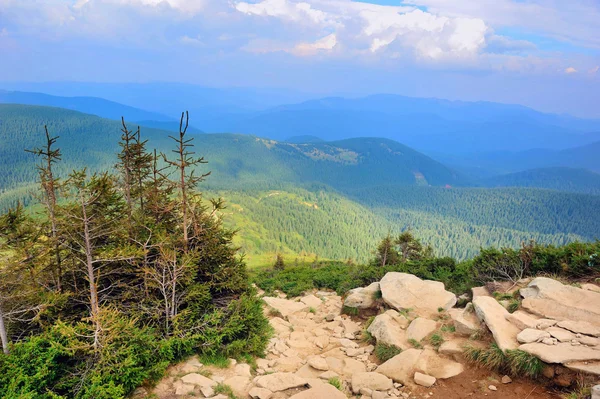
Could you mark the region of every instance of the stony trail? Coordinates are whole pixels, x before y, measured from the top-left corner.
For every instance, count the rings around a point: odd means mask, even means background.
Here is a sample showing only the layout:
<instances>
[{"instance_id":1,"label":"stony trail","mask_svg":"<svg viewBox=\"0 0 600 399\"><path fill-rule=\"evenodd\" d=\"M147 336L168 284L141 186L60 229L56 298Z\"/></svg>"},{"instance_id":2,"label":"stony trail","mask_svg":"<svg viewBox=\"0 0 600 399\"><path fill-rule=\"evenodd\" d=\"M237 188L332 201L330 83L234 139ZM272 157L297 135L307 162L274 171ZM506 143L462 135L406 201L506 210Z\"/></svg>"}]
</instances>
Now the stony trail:
<instances>
[{"instance_id":1,"label":"stony trail","mask_svg":"<svg viewBox=\"0 0 600 399\"><path fill-rule=\"evenodd\" d=\"M380 288L372 286L351 291L344 300L333 292L317 291L300 298L287 299L284 294L274 297L264 297L265 312L274 331L265 359L257 359L255 367L231 359L227 369L203 364L195 357L170 368L168 375L153 389L139 389L135 396L162 399L190 398L241 399L253 398L264 399L339 399L351 397L380 399L387 398L507 398L541 399L558 397L557 393L526 379L512 378L468 365L462 355L462 349L470 334L481 326L475 312L453 307L446 294L439 296L447 305L446 309L437 309L435 300L429 297L430 306L408 312L400 312L387 308L380 296L374 295ZM379 342L392 344L402 349L400 354L383 363L374 355L374 345L364 340L365 329ZM368 317L342 315L343 306L349 303L377 315L367 329ZM444 331L442 344L434 346L430 342L432 334ZM429 287L429 296L436 290ZM516 318L526 320L517 313Z\"/></svg>"}]
</instances>

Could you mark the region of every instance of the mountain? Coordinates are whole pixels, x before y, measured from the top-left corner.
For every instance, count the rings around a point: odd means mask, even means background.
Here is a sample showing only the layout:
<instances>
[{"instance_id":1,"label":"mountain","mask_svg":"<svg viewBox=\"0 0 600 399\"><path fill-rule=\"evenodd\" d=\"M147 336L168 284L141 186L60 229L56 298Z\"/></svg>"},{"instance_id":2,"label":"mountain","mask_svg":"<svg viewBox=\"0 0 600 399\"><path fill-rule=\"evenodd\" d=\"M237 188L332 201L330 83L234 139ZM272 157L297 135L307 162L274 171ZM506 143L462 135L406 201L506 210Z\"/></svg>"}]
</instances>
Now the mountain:
<instances>
[{"instance_id":1,"label":"mountain","mask_svg":"<svg viewBox=\"0 0 600 399\"><path fill-rule=\"evenodd\" d=\"M317 143L326 141L318 137L309 135L304 135L302 136L296 136L290 137L285 140L285 142L292 143Z\"/></svg>"},{"instance_id":2,"label":"mountain","mask_svg":"<svg viewBox=\"0 0 600 399\"><path fill-rule=\"evenodd\" d=\"M561 167L546 168L534 169L503 175L497 176L484 180L482 184L486 187L531 187L573 192L596 194L600 194L600 174L584 169Z\"/></svg>"},{"instance_id":3,"label":"mountain","mask_svg":"<svg viewBox=\"0 0 600 399\"><path fill-rule=\"evenodd\" d=\"M558 245L575 240L590 240L600 236L600 215L595 210L600 208L600 196L567 193L527 188L467 188L468 181L448 167L406 146L388 139L362 138L316 143L288 143L246 135L232 134L203 134L194 136L195 151L209 161L198 172L212 172L200 188L207 198L223 195L228 205L224 215L228 226L241 230L235 242L251 257L266 259L265 253L284 252L289 255L314 254L326 258L366 260L379 239L389 232L395 234L406 228L412 228L418 236L434 246L438 254L464 259L477 253L481 246L517 246L530 239ZM64 180L73 168L87 168L92 171L114 171L120 135L120 122L60 108L19 105L0 105L0 206L0 210L19 202L34 203L37 191L35 157L23 150L41 145L43 141L43 125L47 125L51 134L60 136L58 143L63 155L54 172ZM168 155L173 146L169 131L142 127L142 136L148 140L148 148L157 148Z\"/></svg>"},{"instance_id":4,"label":"mountain","mask_svg":"<svg viewBox=\"0 0 600 399\"><path fill-rule=\"evenodd\" d=\"M416 185L465 185L465 181L451 169L408 147L388 139L364 138L351 139L334 142L300 144L280 142L247 135L225 134L204 134L195 136L196 152L210 159L209 167L214 177L211 181L212 187L265 187L272 184L288 183L299 184L322 183L341 190L354 187L387 184ZM60 136L59 144L64 152L64 164L70 167L88 167L94 169L110 169L114 160L113 155L117 152L120 134L120 122L58 108L4 104L0 106L0 139L4 143L0 150L0 165L16 172L0 175L0 188L33 181L37 172L33 170L25 171L33 158L22 150L40 145L43 135L43 126L47 124L51 134ZM149 146L168 154L172 146L170 132L151 128L144 128L142 133L149 141Z\"/></svg>"},{"instance_id":5,"label":"mountain","mask_svg":"<svg viewBox=\"0 0 600 399\"><path fill-rule=\"evenodd\" d=\"M208 131L228 131L258 135L280 140L291 135L314 135L328 141L360 136L389 138L421 150L448 152L459 154L479 151L506 150L516 151L534 148L562 149L573 146L587 144L600 138L600 121L579 119L568 116L546 114L521 106L482 102L467 102L405 97L396 95L375 95L357 99L329 98L276 107L265 111L242 115L234 115L203 121L202 128Z\"/></svg>"},{"instance_id":6,"label":"mountain","mask_svg":"<svg viewBox=\"0 0 600 399\"><path fill-rule=\"evenodd\" d=\"M120 120L122 116L128 121L133 122L147 120L145 121L169 122L176 120L158 113L146 111L101 98L91 97L62 97L39 93L12 91L0 90L0 104L18 104L48 106L69 109L110 119Z\"/></svg>"},{"instance_id":7,"label":"mountain","mask_svg":"<svg viewBox=\"0 0 600 399\"><path fill-rule=\"evenodd\" d=\"M315 95L284 89L231 87L227 88L215 88L189 84L161 82L147 83L101 83L79 82L0 82L0 88L11 90L42 92L58 96L89 96L98 97L165 115L178 115L185 110L189 110L194 119L195 125L205 131L209 131L204 126L203 121L228 115L233 115L237 116L263 110L283 104L302 102L315 97ZM216 130L215 132L222 132L225 130Z\"/></svg>"},{"instance_id":8,"label":"mountain","mask_svg":"<svg viewBox=\"0 0 600 399\"><path fill-rule=\"evenodd\" d=\"M529 169L552 168L560 167L586 169L600 173L600 140L592 143L562 150L534 149L523 151L503 151L483 152L457 155L440 152L426 152L433 158L449 166L474 180L489 178L498 175L524 171Z\"/></svg>"}]
</instances>

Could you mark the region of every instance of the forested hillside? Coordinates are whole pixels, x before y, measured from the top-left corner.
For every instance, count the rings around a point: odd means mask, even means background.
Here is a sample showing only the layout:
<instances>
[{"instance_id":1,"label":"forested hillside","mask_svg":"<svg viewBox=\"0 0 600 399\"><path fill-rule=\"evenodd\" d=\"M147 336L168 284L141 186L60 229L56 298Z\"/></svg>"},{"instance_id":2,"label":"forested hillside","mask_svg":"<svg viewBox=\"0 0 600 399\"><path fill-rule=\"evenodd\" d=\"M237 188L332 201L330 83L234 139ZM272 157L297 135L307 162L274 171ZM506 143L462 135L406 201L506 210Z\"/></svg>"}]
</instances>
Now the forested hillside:
<instances>
[{"instance_id":1,"label":"forested hillside","mask_svg":"<svg viewBox=\"0 0 600 399\"><path fill-rule=\"evenodd\" d=\"M528 170L520 172L497 176L484 180L483 185L487 187L527 187L542 188L562 191L595 194L600 194L600 174L588 170L563 167L556 167L552 168L544 168Z\"/></svg>"},{"instance_id":2,"label":"forested hillside","mask_svg":"<svg viewBox=\"0 0 600 399\"><path fill-rule=\"evenodd\" d=\"M462 259L475 255L481 246L517 246L531 239L546 243L561 244L575 240L591 240L600 236L600 220L595 210L600 208L600 197L521 188L499 189L465 188L469 182L459 174L411 148L387 139L361 138L335 142L285 143L245 135L223 134L203 134L195 136L196 152L206 157L209 164L199 166L198 173L212 172L202 186L207 198L223 196L229 205L224 211L226 226L241 230L235 241L250 258L281 252L292 257L301 255L361 261L368 259L377 240L385 234L411 228L418 237L433 245L439 255L449 255ZM117 161L116 156L122 126L120 121L109 120L62 109L30 106L0 105L0 208L15 207L18 201L35 202L34 194L40 193L36 186L35 156L24 151L43 144L45 123L52 135L60 136L57 143L62 151L62 161L56 164L56 173L63 178L73 168L86 167L90 170L112 170ZM142 137L148 140L148 146L169 153L171 132L142 127Z\"/></svg>"}]
</instances>

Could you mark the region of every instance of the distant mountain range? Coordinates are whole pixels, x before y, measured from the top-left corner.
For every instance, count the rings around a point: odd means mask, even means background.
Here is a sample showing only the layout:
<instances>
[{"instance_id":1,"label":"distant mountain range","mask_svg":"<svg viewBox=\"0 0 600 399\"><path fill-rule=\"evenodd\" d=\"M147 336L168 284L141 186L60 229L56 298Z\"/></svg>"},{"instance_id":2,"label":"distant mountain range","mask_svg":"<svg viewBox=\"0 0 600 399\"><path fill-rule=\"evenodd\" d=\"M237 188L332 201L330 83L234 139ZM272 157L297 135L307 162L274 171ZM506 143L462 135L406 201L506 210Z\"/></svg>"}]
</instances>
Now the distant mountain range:
<instances>
[{"instance_id":1,"label":"distant mountain range","mask_svg":"<svg viewBox=\"0 0 600 399\"><path fill-rule=\"evenodd\" d=\"M432 98L414 98L388 94L381 94L358 98L344 98L338 97L314 99L314 95L285 90L238 88L220 89L173 83L119 84L59 82L55 83L2 83L0 87L26 91L36 90L59 96L95 96L152 113L151 116L138 115L134 110L123 109L126 118L133 121L168 121L176 118L182 110L189 110L193 118L193 126L205 132L223 132L249 134L281 141L297 136L314 136L326 141L334 141L357 137L381 137L394 140L429 154L458 155L504 151L516 152L534 149L559 150L586 145L600 140L600 120L581 119L566 115L546 114L523 106L485 102L450 101ZM115 119L115 112L99 114L99 110L73 104L77 100L70 98L64 107ZM33 98L26 104L64 106L52 104Z\"/></svg>"},{"instance_id":2,"label":"distant mountain range","mask_svg":"<svg viewBox=\"0 0 600 399\"><path fill-rule=\"evenodd\" d=\"M561 191L576 192L592 194L600 194L600 174L584 169L580 169L564 167L556 167L552 168L544 168L527 170L520 172L497 176L484 180L483 185L487 187L530 187L550 189Z\"/></svg>"}]
</instances>

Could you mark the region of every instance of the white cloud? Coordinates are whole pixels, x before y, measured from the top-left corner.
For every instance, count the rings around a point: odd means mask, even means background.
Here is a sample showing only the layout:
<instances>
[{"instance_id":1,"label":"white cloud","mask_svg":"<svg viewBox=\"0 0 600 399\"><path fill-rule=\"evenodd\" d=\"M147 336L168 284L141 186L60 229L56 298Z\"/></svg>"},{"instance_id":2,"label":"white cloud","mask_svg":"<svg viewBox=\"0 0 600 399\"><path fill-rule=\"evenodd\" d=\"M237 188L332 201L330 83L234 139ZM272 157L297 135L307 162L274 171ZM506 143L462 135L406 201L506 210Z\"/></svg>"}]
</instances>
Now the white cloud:
<instances>
[{"instance_id":1,"label":"white cloud","mask_svg":"<svg viewBox=\"0 0 600 399\"><path fill-rule=\"evenodd\" d=\"M563 71L567 74L572 74L577 73L577 69L576 69L573 67L568 67Z\"/></svg>"},{"instance_id":2,"label":"white cloud","mask_svg":"<svg viewBox=\"0 0 600 399\"><path fill-rule=\"evenodd\" d=\"M303 23L310 23L327 26L341 26L342 24L336 20L333 16L321 10L313 8L308 2L294 2L286 0L264 0L258 3L254 3L240 2L235 4L235 8L239 11L245 14L281 18L285 20Z\"/></svg>"},{"instance_id":3,"label":"white cloud","mask_svg":"<svg viewBox=\"0 0 600 399\"><path fill-rule=\"evenodd\" d=\"M331 34L311 43L301 43L295 46L294 50L291 52L294 54L304 56L309 55L313 55L321 51L327 51L331 50L335 47L337 43L337 39L335 34Z\"/></svg>"},{"instance_id":4,"label":"white cloud","mask_svg":"<svg viewBox=\"0 0 600 399\"><path fill-rule=\"evenodd\" d=\"M600 70L600 66L597 66L589 70L590 75L591 74L595 74Z\"/></svg>"}]
</instances>

